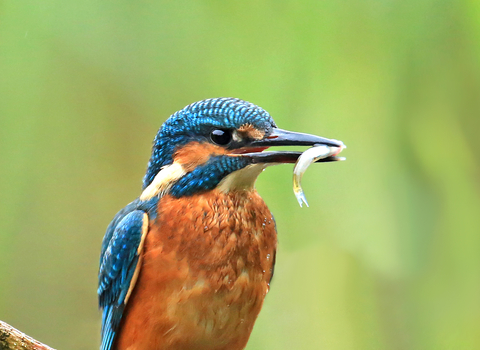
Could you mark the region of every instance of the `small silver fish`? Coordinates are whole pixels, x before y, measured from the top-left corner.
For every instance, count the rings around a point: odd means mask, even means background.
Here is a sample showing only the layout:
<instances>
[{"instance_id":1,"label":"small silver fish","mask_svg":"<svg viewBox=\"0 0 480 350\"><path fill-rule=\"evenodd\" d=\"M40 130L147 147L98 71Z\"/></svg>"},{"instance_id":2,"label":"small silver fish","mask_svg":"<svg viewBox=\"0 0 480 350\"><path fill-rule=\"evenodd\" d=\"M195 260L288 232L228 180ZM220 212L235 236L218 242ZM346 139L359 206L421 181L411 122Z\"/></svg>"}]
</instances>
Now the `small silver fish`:
<instances>
[{"instance_id":1,"label":"small silver fish","mask_svg":"<svg viewBox=\"0 0 480 350\"><path fill-rule=\"evenodd\" d=\"M304 202L308 208L309 206L301 186L301 180L308 167L313 163L320 159L326 158L331 156L335 156L347 147L343 144L339 147L320 145L310 148L301 154L296 163L294 169L293 174L293 190L299 204L301 208ZM343 160L346 158L339 158L336 160Z\"/></svg>"}]
</instances>

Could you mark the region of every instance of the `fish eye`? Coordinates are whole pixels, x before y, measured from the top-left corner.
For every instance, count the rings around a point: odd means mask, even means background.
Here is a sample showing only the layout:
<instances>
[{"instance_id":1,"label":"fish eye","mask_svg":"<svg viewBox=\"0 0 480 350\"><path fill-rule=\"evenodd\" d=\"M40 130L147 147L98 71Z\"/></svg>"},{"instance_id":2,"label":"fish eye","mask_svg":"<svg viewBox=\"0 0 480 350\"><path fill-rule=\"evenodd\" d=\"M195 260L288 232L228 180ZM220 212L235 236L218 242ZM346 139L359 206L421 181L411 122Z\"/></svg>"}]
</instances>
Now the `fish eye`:
<instances>
[{"instance_id":1,"label":"fish eye","mask_svg":"<svg viewBox=\"0 0 480 350\"><path fill-rule=\"evenodd\" d=\"M210 132L210 139L216 144L221 145L225 145L229 144L232 139L232 133L230 130L220 129L216 129Z\"/></svg>"}]
</instances>

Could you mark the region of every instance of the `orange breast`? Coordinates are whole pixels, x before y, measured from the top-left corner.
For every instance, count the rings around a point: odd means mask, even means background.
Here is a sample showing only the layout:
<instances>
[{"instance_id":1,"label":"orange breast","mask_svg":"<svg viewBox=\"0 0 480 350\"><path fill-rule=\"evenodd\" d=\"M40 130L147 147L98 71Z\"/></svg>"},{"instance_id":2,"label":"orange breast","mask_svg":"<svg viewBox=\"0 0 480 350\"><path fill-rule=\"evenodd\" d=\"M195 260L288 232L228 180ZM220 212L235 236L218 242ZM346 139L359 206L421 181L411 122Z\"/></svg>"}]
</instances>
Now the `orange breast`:
<instances>
[{"instance_id":1,"label":"orange breast","mask_svg":"<svg viewBox=\"0 0 480 350\"><path fill-rule=\"evenodd\" d=\"M225 194L215 190L207 193L177 199L170 196L163 197L159 203L157 220L150 223L150 228L146 238L141 269L136 285L128 302L116 342L116 350L186 349L231 350L244 349L268 289L273 270L274 258L277 241L272 215L256 191L246 192L236 192Z\"/></svg>"}]
</instances>

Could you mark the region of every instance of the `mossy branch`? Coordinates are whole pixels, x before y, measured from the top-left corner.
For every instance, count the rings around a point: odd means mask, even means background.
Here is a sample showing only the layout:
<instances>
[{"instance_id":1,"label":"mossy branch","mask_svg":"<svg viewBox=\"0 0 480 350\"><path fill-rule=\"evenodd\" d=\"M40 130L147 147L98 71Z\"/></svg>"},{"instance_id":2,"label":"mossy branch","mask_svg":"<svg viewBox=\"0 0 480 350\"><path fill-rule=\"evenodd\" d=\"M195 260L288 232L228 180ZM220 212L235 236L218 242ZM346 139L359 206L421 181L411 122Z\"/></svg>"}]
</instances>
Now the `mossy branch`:
<instances>
[{"instance_id":1,"label":"mossy branch","mask_svg":"<svg viewBox=\"0 0 480 350\"><path fill-rule=\"evenodd\" d=\"M43 344L27 335L21 332L4 322L0 320L0 350L56 350L44 344Z\"/></svg>"}]
</instances>

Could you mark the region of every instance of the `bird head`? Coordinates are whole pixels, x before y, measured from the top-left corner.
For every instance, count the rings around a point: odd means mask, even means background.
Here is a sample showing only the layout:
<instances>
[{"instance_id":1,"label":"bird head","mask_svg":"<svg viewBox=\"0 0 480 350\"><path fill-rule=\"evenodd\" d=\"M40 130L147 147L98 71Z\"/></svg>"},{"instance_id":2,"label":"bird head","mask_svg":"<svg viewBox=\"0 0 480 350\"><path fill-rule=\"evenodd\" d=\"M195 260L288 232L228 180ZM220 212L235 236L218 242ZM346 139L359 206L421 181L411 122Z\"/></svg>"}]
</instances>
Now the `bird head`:
<instances>
[{"instance_id":1,"label":"bird head","mask_svg":"<svg viewBox=\"0 0 480 350\"><path fill-rule=\"evenodd\" d=\"M271 151L265 152L267 148L274 146L304 146L323 145L341 147L341 142L313 135L288 131L279 129L267 111L251 103L235 98L213 98L194 103L175 113L162 125L154 139L152 153L143 183L143 192L139 199L146 200L160 194L170 194L176 197L186 196L217 188L225 192L232 190L247 190L252 188L257 177L268 165L283 163L294 163L302 152ZM327 160L337 160L331 157Z\"/></svg>"}]
</instances>

